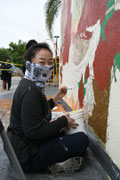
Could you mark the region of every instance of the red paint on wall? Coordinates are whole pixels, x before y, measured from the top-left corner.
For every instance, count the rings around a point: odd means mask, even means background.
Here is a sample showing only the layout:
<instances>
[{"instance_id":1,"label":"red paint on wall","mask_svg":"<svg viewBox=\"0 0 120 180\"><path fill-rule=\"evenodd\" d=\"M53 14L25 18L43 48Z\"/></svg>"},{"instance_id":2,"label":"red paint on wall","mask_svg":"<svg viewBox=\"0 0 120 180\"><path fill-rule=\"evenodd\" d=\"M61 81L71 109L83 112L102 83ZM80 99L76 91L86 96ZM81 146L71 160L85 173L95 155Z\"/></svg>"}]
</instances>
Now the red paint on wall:
<instances>
[{"instance_id":1,"label":"red paint on wall","mask_svg":"<svg viewBox=\"0 0 120 180\"><path fill-rule=\"evenodd\" d=\"M78 92L79 105L81 109L83 106L83 101L84 95L83 82L83 77L82 75L80 86Z\"/></svg>"},{"instance_id":2,"label":"red paint on wall","mask_svg":"<svg viewBox=\"0 0 120 180\"><path fill-rule=\"evenodd\" d=\"M89 64L86 68L85 76L86 80L88 79L89 75Z\"/></svg>"},{"instance_id":3,"label":"red paint on wall","mask_svg":"<svg viewBox=\"0 0 120 180\"><path fill-rule=\"evenodd\" d=\"M68 4L66 6L68 7L68 11L66 15L67 15L67 20L65 28L64 41L62 45L62 64L65 65L69 60L69 52L71 40L71 22L72 18L71 11L71 0L67 0L69 1L65 1L63 2Z\"/></svg>"},{"instance_id":4,"label":"red paint on wall","mask_svg":"<svg viewBox=\"0 0 120 180\"><path fill-rule=\"evenodd\" d=\"M60 72L61 82L62 84L62 66L60 66Z\"/></svg>"},{"instance_id":5,"label":"red paint on wall","mask_svg":"<svg viewBox=\"0 0 120 180\"><path fill-rule=\"evenodd\" d=\"M86 39L90 39L92 35L92 33L87 31L86 28L87 27L94 26L92 25L96 24L99 19L100 19L100 21L101 25L103 21L105 16L107 4L108 0L100 1L102 0L86 0L88 1L84 1L84 4L82 13L81 18L79 23L77 32L79 35L84 32L85 33L85 37L81 37L81 38Z\"/></svg>"},{"instance_id":6,"label":"red paint on wall","mask_svg":"<svg viewBox=\"0 0 120 180\"><path fill-rule=\"evenodd\" d=\"M103 42L102 36L101 38L97 49L96 52L93 67L94 65L94 72L95 80L99 89L102 91L103 91L106 86L109 76L109 72L111 71L111 67L112 67L115 55L120 52L120 9L119 11L115 11L114 13L107 23L105 27L105 31L104 31L106 36L106 40Z\"/></svg>"}]
</instances>

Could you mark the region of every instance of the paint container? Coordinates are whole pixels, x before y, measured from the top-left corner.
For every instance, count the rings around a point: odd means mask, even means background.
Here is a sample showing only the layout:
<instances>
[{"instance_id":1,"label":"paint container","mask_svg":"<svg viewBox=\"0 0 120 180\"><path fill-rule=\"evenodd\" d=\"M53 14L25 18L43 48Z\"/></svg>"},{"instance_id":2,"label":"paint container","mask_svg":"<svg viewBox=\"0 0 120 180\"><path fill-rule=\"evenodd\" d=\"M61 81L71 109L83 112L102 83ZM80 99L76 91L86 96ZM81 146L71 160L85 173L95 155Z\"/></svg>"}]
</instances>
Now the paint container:
<instances>
[{"instance_id":1,"label":"paint container","mask_svg":"<svg viewBox=\"0 0 120 180\"><path fill-rule=\"evenodd\" d=\"M59 108L58 107L55 107L51 110L55 110Z\"/></svg>"},{"instance_id":2,"label":"paint container","mask_svg":"<svg viewBox=\"0 0 120 180\"><path fill-rule=\"evenodd\" d=\"M72 134L78 132L84 132L86 135L87 133L84 117L84 111L82 110L79 110L75 111L69 112L71 119L72 117L75 121L79 126L78 126L74 129L75 128L70 128L66 130L66 134Z\"/></svg>"}]
</instances>

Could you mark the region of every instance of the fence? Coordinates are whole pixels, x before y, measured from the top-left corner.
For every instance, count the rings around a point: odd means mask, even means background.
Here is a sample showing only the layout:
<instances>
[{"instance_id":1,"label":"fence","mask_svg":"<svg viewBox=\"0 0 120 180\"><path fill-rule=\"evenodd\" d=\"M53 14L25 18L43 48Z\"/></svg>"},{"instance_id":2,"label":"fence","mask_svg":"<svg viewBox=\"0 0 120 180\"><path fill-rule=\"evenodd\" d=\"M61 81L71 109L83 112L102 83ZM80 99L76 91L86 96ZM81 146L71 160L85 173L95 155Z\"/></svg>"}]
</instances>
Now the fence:
<instances>
[{"instance_id":1,"label":"fence","mask_svg":"<svg viewBox=\"0 0 120 180\"><path fill-rule=\"evenodd\" d=\"M49 86L51 85L56 86L60 85L59 84L59 57L58 57L54 59L54 65L55 65L52 73L50 78L49 79L46 84Z\"/></svg>"}]
</instances>

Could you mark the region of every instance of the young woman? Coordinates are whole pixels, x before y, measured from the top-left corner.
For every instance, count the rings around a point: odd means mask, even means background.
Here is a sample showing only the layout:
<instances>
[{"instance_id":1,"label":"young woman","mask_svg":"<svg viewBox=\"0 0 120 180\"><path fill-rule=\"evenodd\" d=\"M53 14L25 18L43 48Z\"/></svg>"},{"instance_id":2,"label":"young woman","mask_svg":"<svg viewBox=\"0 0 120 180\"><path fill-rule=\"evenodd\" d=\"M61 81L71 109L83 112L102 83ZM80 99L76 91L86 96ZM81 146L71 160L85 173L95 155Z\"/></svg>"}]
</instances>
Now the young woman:
<instances>
[{"instance_id":1,"label":"young woman","mask_svg":"<svg viewBox=\"0 0 120 180\"><path fill-rule=\"evenodd\" d=\"M51 74L54 66L53 61L53 57L52 52L49 47L47 43L37 43L29 48L25 53L26 65L25 77L21 81L17 88L13 98L13 102L11 111L10 122L7 132L16 154L22 167L25 172L32 173L39 173L47 168L51 165L55 163L62 162L72 157L81 156L85 153L89 142L88 138L85 134L81 132L70 135L63 135L63 128L75 128L78 126L73 119L69 117L69 114L66 114L59 118L55 120L51 120L51 109L56 105L57 101L59 101L64 97L67 92L67 87L62 87L54 97L48 101L47 100L44 93L45 83L47 81Z\"/></svg>"}]
</instances>

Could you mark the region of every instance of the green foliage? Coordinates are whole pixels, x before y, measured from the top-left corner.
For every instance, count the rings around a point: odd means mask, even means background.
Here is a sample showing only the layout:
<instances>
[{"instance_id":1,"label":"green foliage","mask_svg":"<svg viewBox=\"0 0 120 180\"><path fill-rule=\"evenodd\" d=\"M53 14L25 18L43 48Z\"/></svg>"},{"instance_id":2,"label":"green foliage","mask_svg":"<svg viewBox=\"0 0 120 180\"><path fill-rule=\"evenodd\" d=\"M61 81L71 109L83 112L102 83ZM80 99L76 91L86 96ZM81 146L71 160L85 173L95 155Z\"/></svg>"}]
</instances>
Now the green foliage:
<instances>
[{"instance_id":1,"label":"green foliage","mask_svg":"<svg viewBox=\"0 0 120 180\"><path fill-rule=\"evenodd\" d=\"M0 61L7 61L5 60L10 58L10 54L8 49L2 48L0 48Z\"/></svg>"},{"instance_id":2,"label":"green foliage","mask_svg":"<svg viewBox=\"0 0 120 180\"><path fill-rule=\"evenodd\" d=\"M20 39L18 42L18 44L11 42L9 45L9 50L8 48L10 55L11 58L10 58L13 63L23 64L24 58L24 54L26 47L26 43L21 41Z\"/></svg>"},{"instance_id":3,"label":"green foliage","mask_svg":"<svg viewBox=\"0 0 120 180\"><path fill-rule=\"evenodd\" d=\"M61 0L48 0L46 4L45 5L45 14L46 20L45 18L46 25L50 38L53 39L52 31L52 27L54 22L55 17L57 17L59 9L60 9L61 5Z\"/></svg>"}]
</instances>

